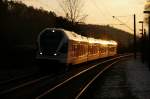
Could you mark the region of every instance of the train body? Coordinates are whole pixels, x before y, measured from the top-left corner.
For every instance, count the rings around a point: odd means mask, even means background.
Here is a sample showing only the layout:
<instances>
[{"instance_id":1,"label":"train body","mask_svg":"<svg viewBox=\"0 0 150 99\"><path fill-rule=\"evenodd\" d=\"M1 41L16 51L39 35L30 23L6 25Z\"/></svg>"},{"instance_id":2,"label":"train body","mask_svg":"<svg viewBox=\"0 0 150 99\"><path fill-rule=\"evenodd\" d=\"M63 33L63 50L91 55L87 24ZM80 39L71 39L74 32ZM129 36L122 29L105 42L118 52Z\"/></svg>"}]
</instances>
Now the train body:
<instances>
[{"instance_id":1,"label":"train body","mask_svg":"<svg viewBox=\"0 0 150 99\"><path fill-rule=\"evenodd\" d=\"M107 41L99 39L90 38L76 34L76 33L62 29L50 28L46 28L39 34L37 42L38 42L38 50L36 58L39 59L47 59L61 63L63 63L67 65L72 64L72 65L81 63L94 60L101 58L112 56L116 54L117 52L117 43L114 41Z\"/></svg>"}]
</instances>

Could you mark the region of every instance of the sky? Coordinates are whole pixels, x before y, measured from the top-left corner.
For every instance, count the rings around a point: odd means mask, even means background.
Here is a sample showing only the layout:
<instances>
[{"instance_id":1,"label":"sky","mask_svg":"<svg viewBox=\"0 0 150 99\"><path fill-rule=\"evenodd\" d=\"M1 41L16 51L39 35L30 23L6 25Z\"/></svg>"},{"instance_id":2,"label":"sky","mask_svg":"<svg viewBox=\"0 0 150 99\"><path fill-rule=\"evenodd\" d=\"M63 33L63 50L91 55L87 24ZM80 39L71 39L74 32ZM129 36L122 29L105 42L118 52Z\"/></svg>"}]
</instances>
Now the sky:
<instances>
[{"instance_id":1,"label":"sky","mask_svg":"<svg viewBox=\"0 0 150 99\"><path fill-rule=\"evenodd\" d=\"M133 29L133 15L136 14L137 31L138 31L141 26L142 25L137 22L143 20L143 13L144 7L146 0L82 0L82 2L84 2L83 10L83 14L88 15L85 21L85 23L90 24L108 25L112 26L116 28L123 29L124 31L133 32L132 30L127 27L128 26ZM17 0L22 2L28 5L33 6L37 8L41 7L46 10L50 11L54 11L58 16L64 16L64 14L59 4L62 0ZM124 23L127 25L118 25L121 24ZM118 19L122 22L120 22L117 20ZM114 16L115 16L115 18L111 17Z\"/></svg>"}]
</instances>

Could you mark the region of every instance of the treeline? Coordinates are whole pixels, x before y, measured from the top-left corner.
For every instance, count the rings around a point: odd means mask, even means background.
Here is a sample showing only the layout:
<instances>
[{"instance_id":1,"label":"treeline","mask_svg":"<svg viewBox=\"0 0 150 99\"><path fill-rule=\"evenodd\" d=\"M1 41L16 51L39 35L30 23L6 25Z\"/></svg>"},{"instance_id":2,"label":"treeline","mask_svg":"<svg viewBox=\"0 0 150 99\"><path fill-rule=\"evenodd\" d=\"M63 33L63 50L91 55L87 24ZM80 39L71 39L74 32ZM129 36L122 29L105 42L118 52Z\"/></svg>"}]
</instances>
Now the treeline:
<instances>
[{"instance_id":1,"label":"treeline","mask_svg":"<svg viewBox=\"0 0 150 99\"><path fill-rule=\"evenodd\" d=\"M35 43L37 35L43 28L48 27L54 27L54 24L56 20L56 14L53 12L48 12L41 9L36 9L30 6L31 7L28 7L20 2L8 1L1 1L0 3L1 7L0 16L1 23L0 24L1 30L0 28L1 33L5 42L6 47L13 47L23 45L21 46L28 45L32 45ZM9 44L9 46L7 45L6 44Z\"/></svg>"},{"instance_id":2,"label":"treeline","mask_svg":"<svg viewBox=\"0 0 150 99\"><path fill-rule=\"evenodd\" d=\"M31 6L28 7L24 4L20 2L10 1L6 1L6 0L4 1L0 1L0 32L2 36L0 37L2 38L1 41L2 45L9 48L11 47L24 46L30 46L35 47L37 36L42 29L49 27L58 27L67 29L71 30L73 28L71 22L70 22L66 19L62 17L58 17L54 12L49 12L42 9L36 9ZM6 43L3 43L4 42Z\"/></svg>"},{"instance_id":3,"label":"treeline","mask_svg":"<svg viewBox=\"0 0 150 99\"><path fill-rule=\"evenodd\" d=\"M0 43L3 48L0 50L8 50L15 49L21 47L27 47L35 49L36 47L36 41L37 37L41 30L48 27L63 28L69 30L74 31L82 35L92 37L104 39L109 39L116 40L119 44L119 49L122 48L126 49L130 47L131 50L130 44L133 42L133 36L130 34L124 31L108 26L94 25L90 24L78 23L73 23L66 19L67 18L60 17L55 14L55 12L49 11L49 12L42 9L43 8L38 9L34 8L31 6L27 6L24 4L20 2L11 1L3 0L5 1L0 1L0 32L1 36Z\"/></svg>"}]
</instances>

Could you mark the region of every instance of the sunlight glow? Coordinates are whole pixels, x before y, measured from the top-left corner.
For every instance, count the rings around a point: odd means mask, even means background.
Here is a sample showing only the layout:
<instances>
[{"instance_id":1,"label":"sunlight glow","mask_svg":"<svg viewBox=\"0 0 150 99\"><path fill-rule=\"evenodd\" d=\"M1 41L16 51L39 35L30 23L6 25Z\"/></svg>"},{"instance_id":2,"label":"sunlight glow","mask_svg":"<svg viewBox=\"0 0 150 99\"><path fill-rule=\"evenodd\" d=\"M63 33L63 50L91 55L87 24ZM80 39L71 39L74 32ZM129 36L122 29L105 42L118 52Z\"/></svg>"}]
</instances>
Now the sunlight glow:
<instances>
[{"instance_id":1,"label":"sunlight glow","mask_svg":"<svg viewBox=\"0 0 150 99\"><path fill-rule=\"evenodd\" d=\"M83 0L84 4L84 12L82 12L89 16L86 19L86 23L89 24L97 24L104 25L115 24L116 20L113 19L112 16L130 16L130 18L128 17L125 18L127 19L120 19L122 20L126 23L131 27L133 27L133 20L132 15L135 14L136 14L137 18L137 20L142 20L143 18L144 2L145 4L146 0ZM64 16L64 14L59 4L62 0L18 0L16 1L21 1L26 4L30 6L33 6L37 8L42 8L49 11L53 11L59 16ZM126 27L122 25L111 25L116 28L123 29L124 31L133 32L130 30Z\"/></svg>"},{"instance_id":2,"label":"sunlight glow","mask_svg":"<svg viewBox=\"0 0 150 99\"><path fill-rule=\"evenodd\" d=\"M104 45L108 45L109 44L113 45L117 45L117 42L112 40L104 40L91 38L88 38L90 44L91 43L96 43Z\"/></svg>"}]
</instances>

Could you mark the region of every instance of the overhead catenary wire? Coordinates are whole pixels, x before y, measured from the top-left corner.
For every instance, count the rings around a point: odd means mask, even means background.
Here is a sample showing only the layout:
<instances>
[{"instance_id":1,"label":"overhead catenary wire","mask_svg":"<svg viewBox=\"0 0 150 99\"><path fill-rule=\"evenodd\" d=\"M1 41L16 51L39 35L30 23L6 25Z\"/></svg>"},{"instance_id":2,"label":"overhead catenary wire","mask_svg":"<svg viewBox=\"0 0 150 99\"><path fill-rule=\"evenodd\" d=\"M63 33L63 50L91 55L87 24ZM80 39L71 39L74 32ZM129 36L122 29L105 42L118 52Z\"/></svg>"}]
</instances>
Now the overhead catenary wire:
<instances>
[{"instance_id":1,"label":"overhead catenary wire","mask_svg":"<svg viewBox=\"0 0 150 99\"><path fill-rule=\"evenodd\" d=\"M109 15L107 16L112 16L112 14L110 12L109 6L108 8L103 1L104 0L99 0L99 1L101 4L101 6L104 6L102 7L106 9L104 11Z\"/></svg>"},{"instance_id":2,"label":"overhead catenary wire","mask_svg":"<svg viewBox=\"0 0 150 99\"><path fill-rule=\"evenodd\" d=\"M104 16L102 17L107 19L108 20L112 20L107 16L109 15L105 15L107 14L103 12L106 10L102 10L97 4L94 0L89 0L98 11L98 13L100 16Z\"/></svg>"},{"instance_id":3,"label":"overhead catenary wire","mask_svg":"<svg viewBox=\"0 0 150 99\"><path fill-rule=\"evenodd\" d=\"M94 0L90 1L92 0L88 0L96 7L97 10L98 8L98 13L101 15L103 15L103 18L107 18L107 20L113 21L108 17L111 16L113 15L111 14L109 9L108 8L110 7L106 7L104 3L101 1L101 5L104 6L105 10L102 10L97 4ZM117 19L120 23L121 24L108 24L111 25L124 25L129 29L132 31L134 30L129 26L125 23L127 22L122 22L121 20ZM128 17L126 16L118 16L121 17ZM106 13L102 12L105 11ZM107 15L105 14L107 13ZM100 11L101 11L101 12L100 13ZM128 20L127 19L127 21L128 21Z\"/></svg>"},{"instance_id":4,"label":"overhead catenary wire","mask_svg":"<svg viewBox=\"0 0 150 99\"><path fill-rule=\"evenodd\" d=\"M135 31L133 29L124 22L117 18L118 17L112 16L113 18L117 20L121 23L125 25L126 27L132 31Z\"/></svg>"}]
</instances>

